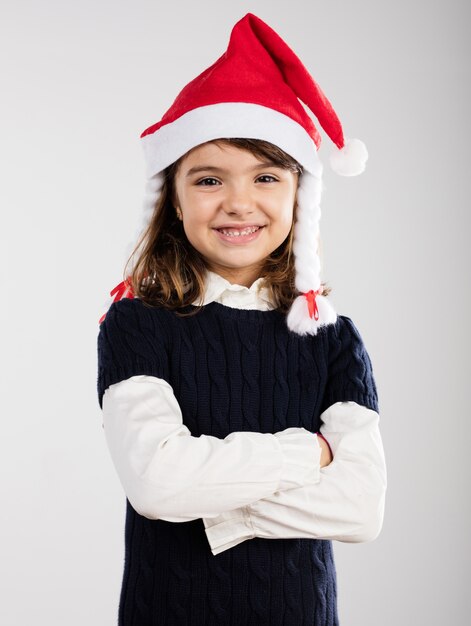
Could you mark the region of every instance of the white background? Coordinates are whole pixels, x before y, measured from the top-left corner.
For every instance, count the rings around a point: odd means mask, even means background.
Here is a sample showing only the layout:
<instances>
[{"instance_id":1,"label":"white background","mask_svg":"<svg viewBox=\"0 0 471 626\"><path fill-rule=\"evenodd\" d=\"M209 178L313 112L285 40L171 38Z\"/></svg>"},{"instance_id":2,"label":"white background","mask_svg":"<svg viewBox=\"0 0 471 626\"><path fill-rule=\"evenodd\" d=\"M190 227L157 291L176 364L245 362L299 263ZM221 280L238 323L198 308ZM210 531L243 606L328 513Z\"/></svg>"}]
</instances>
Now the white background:
<instances>
[{"instance_id":1,"label":"white background","mask_svg":"<svg viewBox=\"0 0 471 626\"><path fill-rule=\"evenodd\" d=\"M299 55L336 108L346 135L364 139L370 154L366 172L358 178L342 178L329 171L330 139L324 134L319 154L326 167L321 227L325 279L333 289L331 299L337 311L354 319L372 359L380 396L381 424L389 475L385 522L380 537L369 544L335 544L341 626L429 626L466 623L470 610L467 575L469 570L469 365L469 201L465 193L469 180L469 11L465 1L377 0L190 2L22 0L1 4L0 24L1 288L1 539L0 622L6 626L115 626L124 555L124 495L106 447L96 392L96 342L98 322L111 289L121 280L128 251L140 225L144 185L144 166L139 136L143 129L159 120L183 86L217 59L226 48L232 25L250 10L271 25Z\"/></svg>"}]
</instances>

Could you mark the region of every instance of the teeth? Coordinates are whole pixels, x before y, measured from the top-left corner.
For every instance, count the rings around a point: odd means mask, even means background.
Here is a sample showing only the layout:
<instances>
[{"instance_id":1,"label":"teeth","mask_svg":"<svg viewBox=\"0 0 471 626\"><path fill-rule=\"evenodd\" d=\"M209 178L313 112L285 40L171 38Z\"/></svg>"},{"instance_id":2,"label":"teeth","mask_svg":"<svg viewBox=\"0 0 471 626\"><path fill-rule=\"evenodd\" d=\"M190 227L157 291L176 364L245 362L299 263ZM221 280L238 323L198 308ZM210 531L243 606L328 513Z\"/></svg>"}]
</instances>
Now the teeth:
<instances>
[{"instance_id":1,"label":"teeth","mask_svg":"<svg viewBox=\"0 0 471 626\"><path fill-rule=\"evenodd\" d=\"M236 230L232 230L220 229L221 232L226 235L236 237L242 235L247 235L252 233L258 230L260 228L256 226L253 227L250 227L245 229L241 231Z\"/></svg>"}]
</instances>

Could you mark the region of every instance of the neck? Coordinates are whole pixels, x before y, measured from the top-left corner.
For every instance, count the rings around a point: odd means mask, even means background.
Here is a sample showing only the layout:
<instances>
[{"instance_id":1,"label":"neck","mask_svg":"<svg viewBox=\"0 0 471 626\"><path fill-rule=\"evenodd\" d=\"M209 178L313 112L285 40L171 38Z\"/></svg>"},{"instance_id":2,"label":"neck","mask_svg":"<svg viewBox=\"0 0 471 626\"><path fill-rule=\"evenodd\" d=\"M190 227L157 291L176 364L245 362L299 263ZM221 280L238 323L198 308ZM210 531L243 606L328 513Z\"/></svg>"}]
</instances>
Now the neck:
<instances>
[{"instance_id":1,"label":"neck","mask_svg":"<svg viewBox=\"0 0 471 626\"><path fill-rule=\"evenodd\" d=\"M222 268L218 267L218 268L211 267L210 270L218 274L227 280L232 284L238 284L250 288L253 283L260 277L260 268Z\"/></svg>"}]
</instances>

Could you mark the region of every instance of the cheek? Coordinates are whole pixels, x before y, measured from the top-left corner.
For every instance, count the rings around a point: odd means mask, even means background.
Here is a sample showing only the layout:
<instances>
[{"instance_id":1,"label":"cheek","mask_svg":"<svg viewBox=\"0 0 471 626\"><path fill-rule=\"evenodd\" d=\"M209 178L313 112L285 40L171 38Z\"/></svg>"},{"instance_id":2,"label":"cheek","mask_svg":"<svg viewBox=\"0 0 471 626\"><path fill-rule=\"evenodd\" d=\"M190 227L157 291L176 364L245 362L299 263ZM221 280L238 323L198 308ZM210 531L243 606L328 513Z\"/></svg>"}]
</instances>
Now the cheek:
<instances>
[{"instance_id":1,"label":"cheek","mask_svg":"<svg viewBox=\"0 0 471 626\"><path fill-rule=\"evenodd\" d=\"M204 229L208 229L210 223L212 223L213 217L213 212L204 207L193 205L191 209L187 209L185 217L185 222L190 229L202 231Z\"/></svg>"},{"instance_id":2,"label":"cheek","mask_svg":"<svg viewBox=\"0 0 471 626\"><path fill-rule=\"evenodd\" d=\"M214 220L213 210L209 207L207 202L201 202L201 199L195 198L191 199L187 197L188 202L182 208L184 216L183 225L187 237L192 243L196 243L200 240L206 239L211 224Z\"/></svg>"},{"instance_id":3,"label":"cheek","mask_svg":"<svg viewBox=\"0 0 471 626\"><path fill-rule=\"evenodd\" d=\"M182 207L185 214L186 218L196 224L203 224L210 219L212 219L214 208L214 200L208 195L193 193L191 191L184 194L183 198Z\"/></svg>"},{"instance_id":4,"label":"cheek","mask_svg":"<svg viewBox=\"0 0 471 626\"><path fill-rule=\"evenodd\" d=\"M282 210L278 214L278 222L281 228L290 230L293 220L294 212L294 208L291 199L284 201Z\"/></svg>"}]
</instances>

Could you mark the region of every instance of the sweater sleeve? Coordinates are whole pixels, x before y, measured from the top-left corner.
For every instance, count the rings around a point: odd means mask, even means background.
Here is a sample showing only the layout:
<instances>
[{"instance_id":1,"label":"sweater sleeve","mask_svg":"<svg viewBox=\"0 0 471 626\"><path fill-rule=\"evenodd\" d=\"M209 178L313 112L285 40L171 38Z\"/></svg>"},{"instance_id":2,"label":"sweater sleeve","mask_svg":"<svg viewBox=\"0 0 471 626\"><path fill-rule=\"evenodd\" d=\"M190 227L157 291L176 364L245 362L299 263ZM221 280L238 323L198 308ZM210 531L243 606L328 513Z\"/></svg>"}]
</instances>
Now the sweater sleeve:
<instances>
[{"instance_id":1,"label":"sweater sleeve","mask_svg":"<svg viewBox=\"0 0 471 626\"><path fill-rule=\"evenodd\" d=\"M321 449L316 435L302 428L291 427L277 433L233 432L223 439L205 435L194 437L183 423L181 410L171 387L165 380L143 375L138 375L108 386L103 397L103 421L106 439L112 459L127 497L135 510L149 519L162 519L173 522L182 522L203 517L210 518L270 495L279 490L292 489L307 484L314 484L320 480L320 461Z\"/></svg>"},{"instance_id":2,"label":"sweater sleeve","mask_svg":"<svg viewBox=\"0 0 471 626\"><path fill-rule=\"evenodd\" d=\"M103 409L103 396L105 391L109 386L135 375L145 375L158 377L169 382L169 341L164 328L159 322L158 317L150 313L139 299L125 298L112 304L100 326L97 342L98 366L97 388L99 405Z\"/></svg>"},{"instance_id":3,"label":"sweater sleeve","mask_svg":"<svg viewBox=\"0 0 471 626\"><path fill-rule=\"evenodd\" d=\"M371 361L359 332L352 320L345 316L338 316L337 322L328 327L328 377L321 407L321 414L335 403L351 401L379 413L377 389Z\"/></svg>"},{"instance_id":4,"label":"sweater sleeve","mask_svg":"<svg viewBox=\"0 0 471 626\"><path fill-rule=\"evenodd\" d=\"M321 470L321 479L319 483L283 492L279 492L244 507L221 514L218 518L203 519L212 554L216 555L246 540L256 537L268 539L293 538L304 538L334 540L345 542L365 542L374 540L382 529L387 483L387 475L384 451L379 428L379 415L374 411L350 401L336 403L323 413L321 431L330 444L333 454L333 461Z\"/></svg>"}]
</instances>

